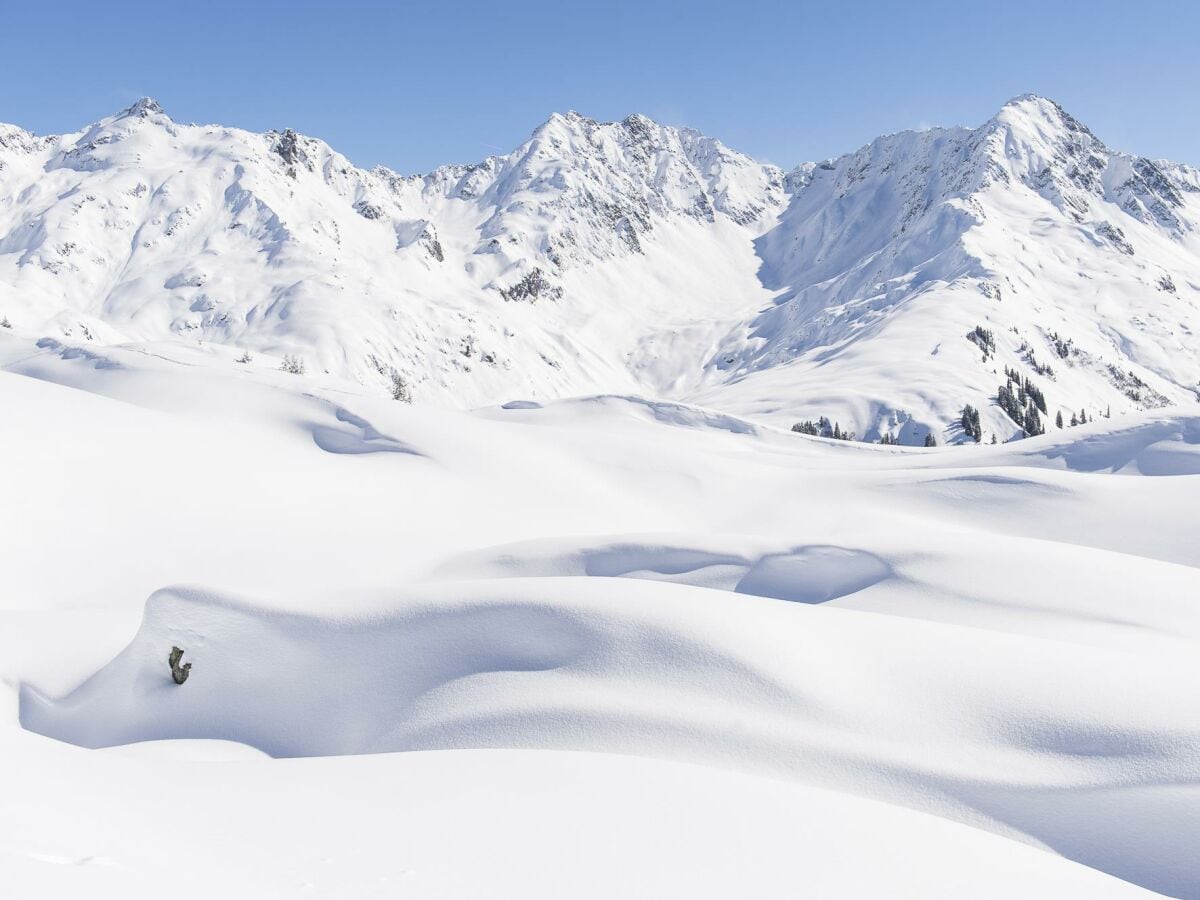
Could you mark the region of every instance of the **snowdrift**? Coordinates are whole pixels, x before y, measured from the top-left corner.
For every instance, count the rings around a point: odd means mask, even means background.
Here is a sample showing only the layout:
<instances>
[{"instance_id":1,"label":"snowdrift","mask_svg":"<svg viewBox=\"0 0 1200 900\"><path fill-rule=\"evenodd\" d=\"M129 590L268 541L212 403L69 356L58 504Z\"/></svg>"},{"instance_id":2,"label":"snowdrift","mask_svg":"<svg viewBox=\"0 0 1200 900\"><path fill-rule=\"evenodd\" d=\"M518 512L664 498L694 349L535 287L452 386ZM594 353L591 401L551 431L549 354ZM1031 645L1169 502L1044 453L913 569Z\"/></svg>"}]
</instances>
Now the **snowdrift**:
<instances>
[{"instance_id":1,"label":"snowdrift","mask_svg":"<svg viewBox=\"0 0 1200 900\"><path fill-rule=\"evenodd\" d=\"M779 848L780 835L814 833L811 884L872 889L817 859L843 825L866 815L863 858L932 860L958 846L978 862L980 892L1055 884L1087 896L1125 888L1075 864L1172 896L1200 894L1194 848L1200 840L1200 548L1195 540L1197 418L1184 411L1141 412L1014 444L921 449L814 439L687 404L611 395L460 411L425 409L367 395L344 382L237 365L219 347L109 346L98 358L17 338L1 339L0 395L11 426L1 444L8 516L0 518L5 588L0 605L0 750L15 762L0 773L26 827L0 816L0 872L61 871L61 885L131 886L155 850L187 872L217 871L187 842L168 848L139 815L161 827L163 797L177 797L208 828L234 828L251 848L254 830L289 836L311 867L329 841L340 847L337 885L353 885L378 862L346 849L403 833L397 809L429 814L458 769L507 780L473 797L465 787L440 798L450 820L525 808L532 770L581 753L577 777L609 783L649 834L676 819L637 801L655 795L668 807L704 779L679 773L699 764L714 774L708 834L744 833L755 846ZM893 873L913 895L960 896L970 868L952 863L936 878L892 863L875 892L886 892ZM311 809L341 817L341 839L318 827L304 838L272 817L312 818ZM562 822L583 789L544 784L546 813ZM756 866L766 884L790 884L780 866L743 847L729 866ZM539 823L519 818L496 846L545 841ZM415 840L419 860L453 869L464 853ZM183 686L172 682L166 658L177 645L194 667ZM124 845L101 828L121 806L124 834L145 837ZM379 785L391 808L374 812L360 778ZM668 841L668 859L704 870L703 860ZM568 856L574 869L595 864L594 846ZM254 883L286 893L282 868ZM517 885L553 885L502 866ZM432 786L416 797L407 782L427 776ZM462 881L457 896L479 894L479 882ZM670 788L644 788L669 769ZM522 762L485 761L504 750Z\"/></svg>"},{"instance_id":2,"label":"snowdrift","mask_svg":"<svg viewBox=\"0 0 1200 900\"><path fill-rule=\"evenodd\" d=\"M1017 459L1023 464L1060 465L1073 471L1105 472L1159 476L1200 474L1200 415L1172 416L1148 416L1133 425L1092 424L1084 427L1080 434L1068 437L1053 435L1040 438L1029 445L1013 448Z\"/></svg>"},{"instance_id":3,"label":"snowdrift","mask_svg":"<svg viewBox=\"0 0 1200 900\"><path fill-rule=\"evenodd\" d=\"M1157 895L1051 854L938 818L857 797L706 768L610 754L533 751L462 751L345 757L260 764L253 761L189 762L177 743L155 753L78 755L56 780L36 785L0 769L6 812L21 822L18 830L0 816L0 840L15 848L2 858L5 886L22 896L82 894L100 900L158 896L166 883L179 898L305 894L365 897L415 896L444 898L517 897L533 900L680 897L774 896L803 886L824 897L995 898L1043 894L1097 898L1143 898ZM162 827L171 814L192 839L180 842L178 829ZM108 805L94 812L80 799L100 796Z\"/></svg>"},{"instance_id":4,"label":"snowdrift","mask_svg":"<svg viewBox=\"0 0 1200 900\"><path fill-rule=\"evenodd\" d=\"M1182 685L1179 660L1152 660L1042 641L673 584L594 578L544 578L446 585L397 600L373 598L352 615L318 617L285 613L196 589L167 589L150 598L138 636L116 659L69 696L53 702L26 687L20 714L24 727L91 748L174 737L239 741L281 757L425 749L504 748L598 750L699 762L848 790L1028 838L1139 884L1178 887L1188 879L1185 847L1195 840L1200 787L1200 687ZM172 645L183 647L195 668L183 686L172 683L165 660ZM1097 810L1115 803L1124 811L1119 821L1097 819ZM1174 855L1180 868L1144 862Z\"/></svg>"}]
</instances>

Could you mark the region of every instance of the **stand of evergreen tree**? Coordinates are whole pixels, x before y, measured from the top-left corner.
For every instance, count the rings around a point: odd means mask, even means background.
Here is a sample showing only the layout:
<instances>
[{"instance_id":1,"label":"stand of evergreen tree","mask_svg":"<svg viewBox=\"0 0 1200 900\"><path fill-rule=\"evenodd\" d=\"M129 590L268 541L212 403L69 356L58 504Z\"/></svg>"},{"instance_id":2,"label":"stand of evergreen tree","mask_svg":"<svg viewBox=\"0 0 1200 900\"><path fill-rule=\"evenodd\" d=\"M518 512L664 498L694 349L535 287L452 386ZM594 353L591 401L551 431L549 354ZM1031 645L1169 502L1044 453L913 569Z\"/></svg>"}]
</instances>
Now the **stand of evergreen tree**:
<instances>
[{"instance_id":1,"label":"stand of evergreen tree","mask_svg":"<svg viewBox=\"0 0 1200 900\"><path fill-rule=\"evenodd\" d=\"M963 407L961 418L961 422L964 432L969 436L977 443L981 442L982 436L981 422L979 410L968 404Z\"/></svg>"},{"instance_id":2,"label":"stand of evergreen tree","mask_svg":"<svg viewBox=\"0 0 1200 900\"><path fill-rule=\"evenodd\" d=\"M831 422L826 416L821 416L815 423L811 420L795 423L790 430L794 432L834 439L852 441L856 439L856 434L851 431L843 431L838 422Z\"/></svg>"},{"instance_id":3,"label":"stand of evergreen tree","mask_svg":"<svg viewBox=\"0 0 1200 900\"><path fill-rule=\"evenodd\" d=\"M996 347L994 335L992 331L978 324L973 330L967 334L967 339L976 344L982 352L985 361L996 352Z\"/></svg>"},{"instance_id":4,"label":"stand of evergreen tree","mask_svg":"<svg viewBox=\"0 0 1200 900\"><path fill-rule=\"evenodd\" d=\"M997 403L1008 417L1024 431L1026 436L1045 434L1045 428L1040 415L1047 412L1046 400L1040 388L1029 379L1024 377L1016 370L1005 367L1006 382L998 388Z\"/></svg>"}]
</instances>

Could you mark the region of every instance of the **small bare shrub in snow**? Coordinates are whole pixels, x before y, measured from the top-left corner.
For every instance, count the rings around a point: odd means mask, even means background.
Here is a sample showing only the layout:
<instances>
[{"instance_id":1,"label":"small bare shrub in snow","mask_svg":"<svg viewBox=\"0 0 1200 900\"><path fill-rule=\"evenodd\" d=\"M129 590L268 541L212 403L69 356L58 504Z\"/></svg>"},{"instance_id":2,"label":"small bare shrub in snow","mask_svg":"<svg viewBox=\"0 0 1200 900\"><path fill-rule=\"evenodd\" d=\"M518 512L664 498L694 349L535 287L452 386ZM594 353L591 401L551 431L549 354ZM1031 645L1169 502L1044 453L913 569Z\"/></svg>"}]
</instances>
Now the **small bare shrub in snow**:
<instances>
[{"instance_id":1,"label":"small bare shrub in snow","mask_svg":"<svg viewBox=\"0 0 1200 900\"><path fill-rule=\"evenodd\" d=\"M12 327L11 323L6 315L3 319L0 319L0 327L11 329Z\"/></svg>"},{"instance_id":2,"label":"small bare shrub in snow","mask_svg":"<svg viewBox=\"0 0 1200 900\"><path fill-rule=\"evenodd\" d=\"M235 361L239 363L246 364L252 362L253 358L251 354L247 351L244 351L243 355Z\"/></svg>"},{"instance_id":3,"label":"small bare shrub in snow","mask_svg":"<svg viewBox=\"0 0 1200 900\"><path fill-rule=\"evenodd\" d=\"M301 358L288 355L285 355L281 364L280 370L292 374L300 375L304 374L305 370L304 362Z\"/></svg>"},{"instance_id":4,"label":"small bare shrub in snow","mask_svg":"<svg viewBox=\"0 0 1200 900\"><path fill-rule=\"evenodd\" d=\"M190 662L180 665L180 661L183 655L184 651L177 646L173 646L169 656L169 663L174 683L181 686L188 678L192 664Z\"/></svg>"}]
</instances>

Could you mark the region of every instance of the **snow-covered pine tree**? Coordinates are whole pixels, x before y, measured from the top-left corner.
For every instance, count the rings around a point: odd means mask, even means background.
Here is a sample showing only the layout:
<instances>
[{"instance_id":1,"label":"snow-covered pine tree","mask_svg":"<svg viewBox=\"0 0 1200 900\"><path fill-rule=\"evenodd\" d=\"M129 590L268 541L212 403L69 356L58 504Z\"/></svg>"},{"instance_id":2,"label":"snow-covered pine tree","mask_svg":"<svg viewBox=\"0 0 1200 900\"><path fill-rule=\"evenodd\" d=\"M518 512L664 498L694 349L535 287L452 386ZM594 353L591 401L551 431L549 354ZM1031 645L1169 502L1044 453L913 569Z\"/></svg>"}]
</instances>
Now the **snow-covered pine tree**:
<instances>
[{"instance_id":1,"label":"snow-covered pine tree","mask_svg":"<svg viewBox=\"0 0 1200 900\"><path fill-rule=\"evenodd\" d=\"M969 404L964 406L961 416L961 422L964 432L969 436L977 443L981 442L982 435L981 422L979 410Z\"/></svg>"},{"instance_id":2,"label":"snow-covered pine tree","mask_svg":"<svg viewBox=\"0 0 1200 900\"><path fill-rule=\"evenodd\" d=\"M1042 423L1036 407L1032 404L1027 407L1024 419L1023 427L1027 435L1032 436L1044 434L1044 427Z\"/></svg>"}]
</instances>

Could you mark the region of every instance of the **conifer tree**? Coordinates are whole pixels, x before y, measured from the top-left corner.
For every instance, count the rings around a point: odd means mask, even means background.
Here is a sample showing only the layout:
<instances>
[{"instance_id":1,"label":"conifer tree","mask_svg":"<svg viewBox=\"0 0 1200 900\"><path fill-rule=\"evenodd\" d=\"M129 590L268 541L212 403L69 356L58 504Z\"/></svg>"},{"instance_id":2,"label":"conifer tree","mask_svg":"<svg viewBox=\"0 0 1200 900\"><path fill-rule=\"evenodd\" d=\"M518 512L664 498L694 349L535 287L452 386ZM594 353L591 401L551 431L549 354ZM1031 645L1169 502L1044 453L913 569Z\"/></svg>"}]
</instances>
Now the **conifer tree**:
<instances>
[{"instance_id":1,"label":"conifer tree","mask_svg":"<svg viewBox=\"0 0 1200 900\"><path fill-rule=\"evenodd\" d=\"M982 437L981 423L979 410L968 404L964 406L961 416L961 422L964 433L971 437L976 443L980 442Z\"/></svg>"},{"instance_id":2,"label":"conifer tree","mask_svg":"<svg viewBox=\"0 0 1200 900\"><path fill-rule=\"evenodd\" d=\"M1041 422L1037 409L1031 404L1026 410L1023 428L1030 437L1044 433L1044 428Z\"/></svg>"}]
</instances>

